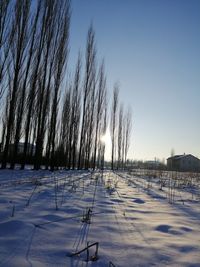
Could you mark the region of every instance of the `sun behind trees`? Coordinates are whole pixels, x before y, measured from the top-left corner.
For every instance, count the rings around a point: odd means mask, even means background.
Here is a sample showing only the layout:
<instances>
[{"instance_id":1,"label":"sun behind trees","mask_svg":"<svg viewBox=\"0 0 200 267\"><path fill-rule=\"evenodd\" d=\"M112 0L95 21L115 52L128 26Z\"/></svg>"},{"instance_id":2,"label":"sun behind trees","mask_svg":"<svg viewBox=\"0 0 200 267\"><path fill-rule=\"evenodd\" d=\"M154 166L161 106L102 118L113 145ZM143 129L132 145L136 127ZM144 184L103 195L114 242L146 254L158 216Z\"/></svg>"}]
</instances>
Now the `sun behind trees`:
<instances>
[{"instance_id":1,"label":"sun behind trees","mask_svg":"<svg viewBox=\"0 0 200 267\"><path fill-rule=\"evenodd\" d=\"M15 1L7 0L0 2L0 81L1 139L0 144L1 168L5 168L9 165L13 170L17 162L23 170L26 164L33 164L35 169L40 169L42 165L53 170L59 167L84 169L93 168L104 168L105 143L101 141L101 137L105 134L108 122L107 112L108 108L106 78L104 62L98 63L96 54L95 33L92 25L89 27L84 62L79 52L72 80L67 79L67 66L71 9L69 0L36 1L26 0L19 0ZM111 115L112 157L112 168L117 167L123 167L126 161L130 138L131 115L129 111L125 116L122 105L118 116L118 89L114 88L114 101Z\"/></svg>"}]
</instances>

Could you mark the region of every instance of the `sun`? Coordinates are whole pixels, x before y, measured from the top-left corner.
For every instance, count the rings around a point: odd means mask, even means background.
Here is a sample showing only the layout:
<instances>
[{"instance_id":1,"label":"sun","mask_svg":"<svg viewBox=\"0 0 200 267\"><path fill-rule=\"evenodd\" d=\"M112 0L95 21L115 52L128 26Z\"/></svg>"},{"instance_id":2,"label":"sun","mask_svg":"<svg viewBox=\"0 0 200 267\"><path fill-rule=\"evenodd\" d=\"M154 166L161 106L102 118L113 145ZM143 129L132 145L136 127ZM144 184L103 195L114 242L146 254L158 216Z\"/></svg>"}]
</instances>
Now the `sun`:
<instances>
[{"instance_id":1,"label":"sun","mask_svg":"<svg viewBox=\"0 0 200 267\"><path fill-rule=\"evenodd\" d=\"M111 137L109 129L107 129L105 134L101 136L101 139L100 137L101 142L105 144L105 157L107 160L110 159L111 151Z\"/></svg>"},{"instance_id":2,"label":"sun","mask_svg":"<svg viewBox=\"0 0 200 267\"><path fill-rule=\"evenodd\" d=\"M106 132L104 135L102 135L100 139L102 140L100 141L106 144L104 145L108 145L111 144L111 138L110 133L107 129Z\"/></svg>"}]
</instances>

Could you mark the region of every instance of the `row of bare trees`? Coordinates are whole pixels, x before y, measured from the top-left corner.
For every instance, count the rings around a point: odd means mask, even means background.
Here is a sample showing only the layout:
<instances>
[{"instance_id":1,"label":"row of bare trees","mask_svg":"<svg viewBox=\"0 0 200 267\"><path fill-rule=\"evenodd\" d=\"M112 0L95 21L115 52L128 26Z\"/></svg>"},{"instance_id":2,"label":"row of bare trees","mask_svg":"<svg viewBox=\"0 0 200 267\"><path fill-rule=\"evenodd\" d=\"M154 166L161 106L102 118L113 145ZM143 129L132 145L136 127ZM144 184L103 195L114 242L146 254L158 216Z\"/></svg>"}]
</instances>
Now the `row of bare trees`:
<instances>
[{"instance_id":1,"label":"row of bare trees","mask_svg":"<svg viewBox=\"0 0 200 267\"><path fill-rule=\"evenodd\" d=\"M111 167L112 171L114 169L125 168L127 160L127 156L130 144L131 133L132 123L132 114L130 108L129 108L125 111L124 112L124 107L122 103L119 103L119 88L117 84L114 86L113 95L112 105L111 112L110 126L111 138Z\"/></svg>"},{"instance_id":2,"label":"row of bare trees","mask_svg":"<svg viewBox=\"0 0 200 267\"><path fill-rule=\"evenodd\" d=\"M1 138L0 142L1 162L1 168L6 168L9 161L11 169L15 167L16 163L20 163L23 170L27 163L34 164L34 169L40 169L41 165L52 170L60 166L67 168L94 168L103 166L105 150L105 144L101 142L101 136L105 134L108 120L107 115L108 110L106 80L104 62L98 65L95 38L95 33L91 25L88 31L84 61L79 53L75 69L71 79L67 78L67 66L69 38L70 18L71 13L69 0L0 0L0 110L1 114L0 131ZM118 157L118 168L126 159L128 144L128 119L127 115L127 124L122 123L121 137L120 155ZM117 108L112 118L114 137L117 118ZM125 116L121 114L123 120ZM114 161L114 155L111 160Z\"/></svg>"}]
</instances>

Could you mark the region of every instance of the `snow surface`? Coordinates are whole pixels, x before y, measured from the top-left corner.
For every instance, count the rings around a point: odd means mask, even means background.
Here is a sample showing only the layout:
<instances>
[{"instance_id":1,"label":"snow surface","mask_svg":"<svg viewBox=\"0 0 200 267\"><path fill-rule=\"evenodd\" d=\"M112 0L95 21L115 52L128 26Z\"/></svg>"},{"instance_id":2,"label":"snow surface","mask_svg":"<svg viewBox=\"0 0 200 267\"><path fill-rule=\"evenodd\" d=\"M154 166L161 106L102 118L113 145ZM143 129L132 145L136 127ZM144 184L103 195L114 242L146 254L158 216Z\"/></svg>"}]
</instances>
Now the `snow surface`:
<instances>
[{"instance_id":1,"label":"snow surface","mask_svg":"<svg viewBox=\"0 0 200 267\"><path fill-rule=\"evenodd\" d=\"M159 179L140 176L124 172L113 173L109 171L99 172L73 171L60 171L52 173L48 171L17 170L13 171L7 170L0 170L0 266L7 267L21 267L28 266L41 267L45 266L90 267L114 266L118 267L153 266L186 266L195 267L200 266L200 197L199 184L190 188L176 188L174 195L174 203L170 204L168 200L169 190L166 185L160 190ZM89 261L87 262L87 250L72 257L73 253L83 250L88 244L96 243L97 241L99 245L97 261L93 261L95 254L95 246L89 248Z\"/></svg>"}]
</instances>

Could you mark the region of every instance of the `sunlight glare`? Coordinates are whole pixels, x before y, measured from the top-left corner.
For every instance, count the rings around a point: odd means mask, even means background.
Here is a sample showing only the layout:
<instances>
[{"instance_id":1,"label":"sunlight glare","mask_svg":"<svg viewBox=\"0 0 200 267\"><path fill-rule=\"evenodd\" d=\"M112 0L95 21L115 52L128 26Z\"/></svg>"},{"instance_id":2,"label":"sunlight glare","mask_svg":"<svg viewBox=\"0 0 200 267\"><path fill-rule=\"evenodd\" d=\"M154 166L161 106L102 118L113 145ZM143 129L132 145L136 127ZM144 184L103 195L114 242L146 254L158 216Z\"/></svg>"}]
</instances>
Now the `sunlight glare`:
<instances>
[{"instance_id":1,"label":"sunlight glare","mask_svg":"<svg viewBox=\"0 0 200 267\"><path fill-rule=\"evenodd\" d=\"M105 159L108 160L110 159L111 147L111 138L109 129L107 129L105 134L101 136L100 140L105 144Z\"/></svg>"},{"instance_id":2,"label":"sunlight glare","mask_svg":"<svg viewBox=\"0 0 200 267\"><path fill-rule=\"evenodd\" d=\"M101 136L101 140L104 144L105 142L105 145L107 145L111 143L111 138L110 134L108 130L107 129L105 134Z\"/></svg>"}]
</instances>

